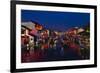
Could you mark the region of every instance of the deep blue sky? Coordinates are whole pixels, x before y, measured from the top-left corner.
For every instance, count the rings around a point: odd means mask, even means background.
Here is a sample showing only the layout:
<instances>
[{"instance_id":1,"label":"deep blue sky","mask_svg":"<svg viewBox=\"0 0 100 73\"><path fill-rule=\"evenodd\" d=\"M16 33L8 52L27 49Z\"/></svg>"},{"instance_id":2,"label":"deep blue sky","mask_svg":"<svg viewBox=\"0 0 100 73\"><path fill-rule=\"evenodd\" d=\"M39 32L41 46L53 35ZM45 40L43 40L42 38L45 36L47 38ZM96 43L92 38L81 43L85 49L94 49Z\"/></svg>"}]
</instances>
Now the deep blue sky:
<instances>
[{"instance_id":1,"label":"deep blue sky","mask_svg":"<svg viewBox=\"0 0 100 73\"><path fill-rule=\"evenodd\" d=\"M75 27L82 27L86 25L90 22L90 14L88 13L83 13L69 12L60 12L46 11L42 11L28 10L21 10L21 20L22 22L27 21L33 21L37 22L45 27L45 28L55 30L64 31L70 28Z\"/></svg>"}]
</instances>

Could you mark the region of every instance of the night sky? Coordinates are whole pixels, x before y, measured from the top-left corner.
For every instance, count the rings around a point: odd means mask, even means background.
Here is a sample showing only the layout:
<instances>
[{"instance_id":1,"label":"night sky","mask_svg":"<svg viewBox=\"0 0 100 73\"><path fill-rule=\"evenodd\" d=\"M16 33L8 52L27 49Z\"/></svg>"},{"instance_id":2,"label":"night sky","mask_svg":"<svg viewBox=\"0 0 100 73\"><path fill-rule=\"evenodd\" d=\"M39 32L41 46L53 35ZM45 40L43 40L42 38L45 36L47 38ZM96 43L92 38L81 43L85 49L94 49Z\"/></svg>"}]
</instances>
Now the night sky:
<instances>
[{"instance_id":1,"label":"night sky","mask_svg":"<svg viewBox=\"0 0 100 73\"><path fill-rule=\"evenodd\" d=\"M71 28L76 27L83 27L89 23L90 21L90 14L88 13L81 13L77 12L79 13L73 12L62 12L48 11L43 11L29 10L21 10L21 21L23 22L30 21L34 21L44 26L44 27L48 29L61 31L65 31Z\"/></svg>"}]
</instances>

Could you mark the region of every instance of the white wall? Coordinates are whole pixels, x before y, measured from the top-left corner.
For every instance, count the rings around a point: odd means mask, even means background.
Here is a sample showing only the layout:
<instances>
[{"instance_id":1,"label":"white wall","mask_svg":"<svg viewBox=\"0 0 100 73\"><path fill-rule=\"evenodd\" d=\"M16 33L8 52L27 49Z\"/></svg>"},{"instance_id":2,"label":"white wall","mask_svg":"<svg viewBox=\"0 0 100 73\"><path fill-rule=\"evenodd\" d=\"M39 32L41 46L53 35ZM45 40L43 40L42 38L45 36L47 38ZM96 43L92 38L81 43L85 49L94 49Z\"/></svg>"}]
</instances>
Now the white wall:
<instances>
[{"instance_id":1,"label":"white wall","mask_svg":"<svg viewBox=\"0 0 100 73\"><path fill-rule=\"evenodd\" d=\"M9 40L10 36L10 0L0 0L0 73L10 73L10 38ZM100 56L99 58L100 54L100 40L99 42L100 38L99 39L100 35L100 32L99 34L100 28L99 29L100 25L100 19L99 21L100 17L100 2L97 3L97 0L33 0L36 1L44 1L48 2L46 1L53 2L70 3L83 4L87 4L94 5L98 4L98 49L97 47L98 51L98 67L96 68L92 68L78 69L63 70L48 71L44 71L38 72L35 73L45 73L43 72L48 73L56 73L54 72L58 73L56 72L61 73L76 73L74 72L79 73L100 73Z\"/></svg>"}]
</instances>

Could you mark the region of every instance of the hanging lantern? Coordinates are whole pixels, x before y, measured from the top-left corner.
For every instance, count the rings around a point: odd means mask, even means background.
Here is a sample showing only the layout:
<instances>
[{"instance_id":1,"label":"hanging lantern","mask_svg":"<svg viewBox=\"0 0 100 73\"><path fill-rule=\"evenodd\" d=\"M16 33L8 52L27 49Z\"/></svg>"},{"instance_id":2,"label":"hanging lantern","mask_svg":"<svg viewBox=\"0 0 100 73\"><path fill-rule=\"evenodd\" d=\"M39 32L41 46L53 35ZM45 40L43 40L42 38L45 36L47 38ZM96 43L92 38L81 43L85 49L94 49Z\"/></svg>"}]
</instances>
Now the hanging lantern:
<instances>
[{"instance_id":1,"label":"hanging lantern","mask_svg":"<svg viewBox=\"0 0 100 73\"><path fill-rule=\"evenodd\" d=\"M44 28L40 25L36 24L35 27L36 30L42 30Z\"/></svg>"}]
</instances>

